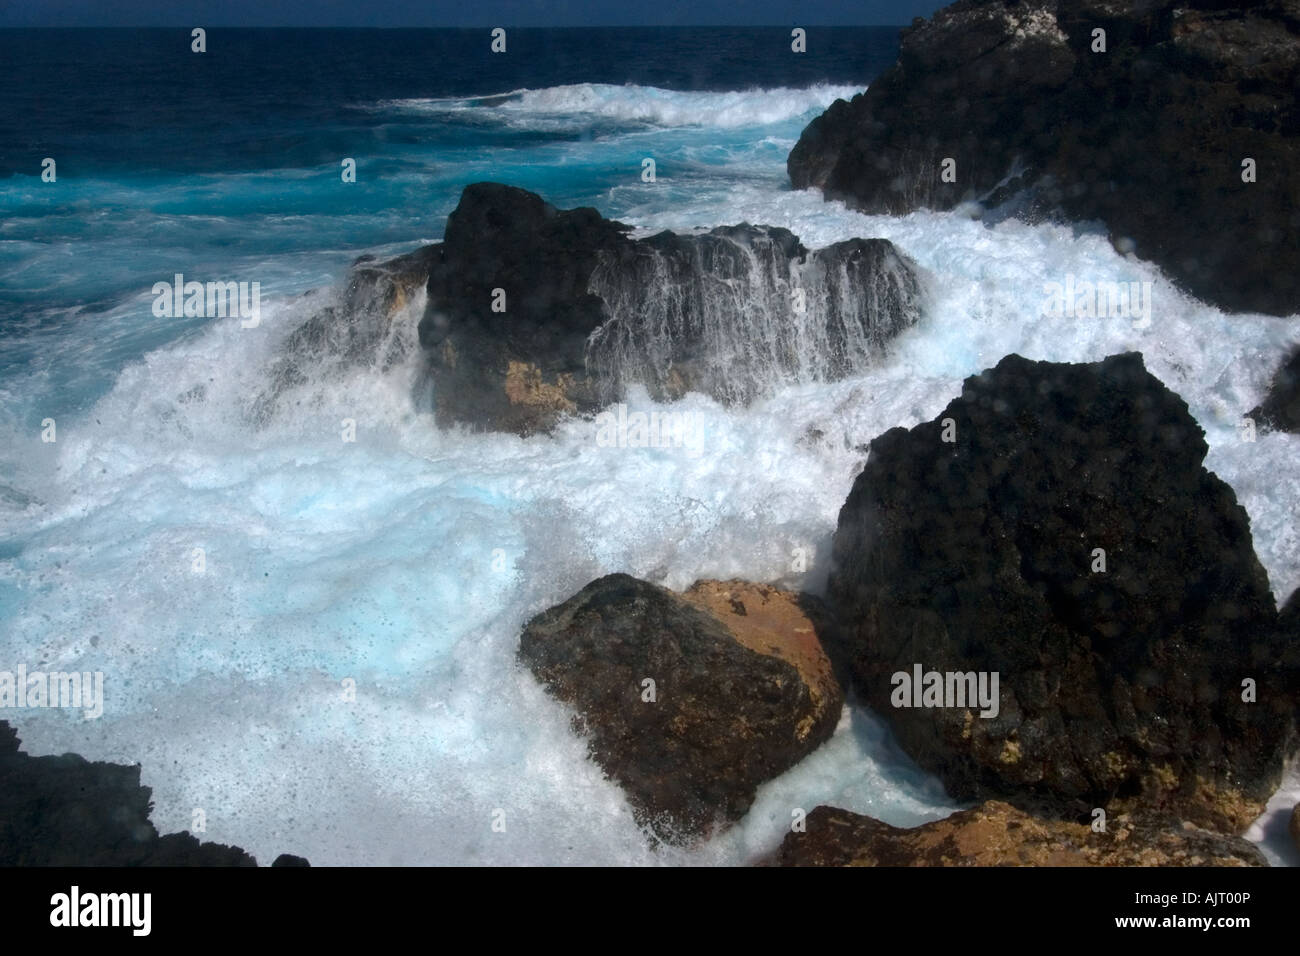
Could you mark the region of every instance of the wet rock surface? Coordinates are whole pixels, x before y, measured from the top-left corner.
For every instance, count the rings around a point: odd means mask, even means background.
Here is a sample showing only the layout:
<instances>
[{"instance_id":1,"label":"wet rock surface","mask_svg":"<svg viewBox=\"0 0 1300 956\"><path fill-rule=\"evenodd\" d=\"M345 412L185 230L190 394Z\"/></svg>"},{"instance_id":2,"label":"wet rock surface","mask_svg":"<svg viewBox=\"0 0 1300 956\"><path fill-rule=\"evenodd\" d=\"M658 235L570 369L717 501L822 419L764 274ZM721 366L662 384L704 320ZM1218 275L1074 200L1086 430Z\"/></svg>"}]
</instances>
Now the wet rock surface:
<instances>
[{"instance_id":1,"label":"wet rock surface","mask_svg":"<svg viewBox=\"0 0 1300 956\"><path fill-rule=\"evenodd\" d=\"M625 790L640 822L658 839L687 845L740 818L749 809L757 786L792 766L832 735L844 700L817 638L816 625L796 594L742 582L700 582L681 595L622 573L595 580L577 594L529 621L521 637L519 657L551 694L575 710L574 727L589 737L591 757Z\"/></svg>"},{"instance_id":2,"label":"wet rock surface","mask_svg":"<svg viewBox=\"0 0 1300 956\"><path fill-rule=\"evenodd\" d=\"M825 805L816 808L806 817L806 832L790 832L768 863L789 866L1264 866L1268 863L1256 847L1241 837L1214 832L1153 814L1122 815L1108 821L1104 832L1095 831L1090 824L1034 816L1003 802L991 801L917 828L899 829L869 817Z\"/></svg>"},{"instance_id":3,"label":"wet rock surface","mask_svg":"<svg viewBox=\"0 0 1300 956\"><path fill-rule=\"evenodd\" d=\"M838 101L804 131L787 164L795 188L816 187L867 212L904 213L918 208L949 209L965 201L999 202L1029 190L1029 209L1104 222L1115 239L1131 240L1137 256L1154 261L1193 294L1224 309L1286 315L1300 310L1300 182L1289 172L1300 166L1300 9L1290 0L1235 4L1206 0L1132 4L1101 0L962 0L903 30L899 61L850 102ZM943 181L942 160L955 160L955 182ZM1254 182L1242 181L1246 159L1253 160ZM1104 30L1105 52L1098 52L1097 30Z\"/></svg>"},{"instance_id":4,"label":"wet rock surface","mask_svg":"<svg viewBox=\"0 0 1300 956\"><path fill-rule=\"evenodd\" d=\"M1207 447L1184 402L1147 372L1139 355L1131 353L1084 365L1032 362L1014 355L965 382L961 395L932 421L878 436L839 516L828 599L844 625L845 640L832 648L845 659L860 697L890 722L904 748L959 798L1047 796L1090 808L1146 807L1225 832L1242 833L1278 785L1294 707L1294 675L1264 572L1253 551L1248 518L1230 488L1202 466ZM894 674L912 674L918 664L927 672L999 675L997 716L987 718L947 689L932 701L902 696Z\"/></svg>"},{"instance_id":5,"label":"wet rock surface","mask_svg":"<svg viewBox=\"0 0 1300 956\"><path fill-rule=\"evenodd\" d=\"M0 720L0 864L8 866L257 866L257 860L238 847L200 841L187 832L160 835L148 818L152 808L150 788L139 785L141 767L88 761L75 754L32 757L20 751L16 731L6 722Z\"/></svg>"}]
</instances>

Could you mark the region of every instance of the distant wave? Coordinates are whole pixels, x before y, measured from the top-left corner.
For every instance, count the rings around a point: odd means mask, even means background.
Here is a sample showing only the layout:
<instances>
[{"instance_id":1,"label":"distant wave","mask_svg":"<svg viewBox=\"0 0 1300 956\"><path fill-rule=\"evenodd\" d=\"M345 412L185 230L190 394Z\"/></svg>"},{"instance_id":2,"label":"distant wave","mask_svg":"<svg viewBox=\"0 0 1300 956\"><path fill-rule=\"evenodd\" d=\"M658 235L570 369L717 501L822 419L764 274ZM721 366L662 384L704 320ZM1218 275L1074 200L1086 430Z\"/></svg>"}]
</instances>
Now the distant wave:
<instances>
[{"instance_id":1,"label":"distant wave","mask_svg":"<svg viewBox=\"0 0 1300 956\"><path fill-rule=\"evenodd\" d=\"M382 101L365 108L437 115L455 114L470 111L493 111L514 125L529 125L532 120L548 125L554 121L580 116L660 127L706 127L733 128L773 124L797 118L813 110L822 110L838 98L849 98L861 91L860 87L820 84L805 88L779 88L716 92L678 91L644 86L583 83L536 89L524 89L481 97L400 99Z\"/></svg>"}]
</instances>

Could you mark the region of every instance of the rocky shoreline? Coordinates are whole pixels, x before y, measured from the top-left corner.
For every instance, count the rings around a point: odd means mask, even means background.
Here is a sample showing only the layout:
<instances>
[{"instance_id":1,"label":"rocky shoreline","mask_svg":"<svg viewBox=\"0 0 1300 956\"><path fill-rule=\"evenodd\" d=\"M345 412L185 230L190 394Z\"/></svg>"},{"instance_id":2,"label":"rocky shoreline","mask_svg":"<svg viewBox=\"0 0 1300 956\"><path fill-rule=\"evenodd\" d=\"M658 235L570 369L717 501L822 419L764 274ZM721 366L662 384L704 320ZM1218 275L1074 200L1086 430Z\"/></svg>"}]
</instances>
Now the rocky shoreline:
<instances>
[{"instance_id":1,"label":"rocky shoreline","mask_svg":"<svg viewBox=\"0 0 1300 956\"><path fill-rule=\"evenodd\" d=\"M1292 173L1300 164L1300 8L1288 0L1236 4L1205 0L1160 0L1136 5L1105 0L961 0L904 29L898 63L850 101L839 100L807 128L788 158L788 172L795 188L815 187L866 212L900 214L921 208L950 209L967 202L976 213L1015 198L1026 216L1058 214L1072 221L1101 221L1119 247L1156 263L1195 296L1228 310L1290 315L1300 306L1300 184Z\"/></svg>"},{"instance_id":2,"label":"rocky shoreline","mask_svg":"<svg viewBox=\"0 0 1300 956\"><path fill-rule=\"evenodd\" d=\"M664 232L640 240L627 237L628 227L589 208L558 210L533 192L486 181L467 186L447 222L444 240L385 263L359 262L338 305L319 310L289 337L268 375L271 386L252 411L256 419L276 414L282 394L322 367L390 366L404 356L393 317L422 294L425 302L418 321L423 404L431 402L439 425L533 434L547 432L564 416L590 414L621 400L633 382L661 402L699 391L727 404L745 404L785 382L836 381L884 357L893 338L919 321L925 300L924 280L916 264L884 238L856 238L811 251L786 229L741 223L690 236Z\"/></svg>"},{"instance_id":3,"label":"rocky shoreline","mask_svg":"<svg viewBox=\"0 0 1300 956\"><path fill-rule=\"evenodd\" d=\"M122 866L171 867L184 866L257 867L257 860L239 847L197 840L189 831L160 835L149 819L152 810L151 789L140 785L141 767L88 761L76 754L34 757L22 752L16 731L6 721L0 721L0 866ZM275 867L309 866L307 859L282 853L271 865Z\"/></svg>"},{"instance_id":4,"label":"rocky shoreline","mask_svg":"<svg viewBox=\"0 0 1300 956\"><path fill-rule=\"evenodd\" d=\"M518 655L554 696L574 708L574 726L589 737L592 758L625 790L653 837L685 842L713 833L742 816L757 785L781 773L828 737L842 692L885 717L903 749L959 799L992 802L906 832L829 806L812 811L771 861L784 864L963 865L1261 865L1259 851L1239 837L1278 788L1286 757L1294 752L1300 665L1294 634L1296 595L1280 615L1252 546L1248 518L1229 487L1204 468L1204 435L1186 408L1132 353L1080 365L1027 361L1014 355L965 382L960 396L930 422L878 436L840 514L826 600L742 582L700 582L681 596L622 574L603 577L525 626ZM782 667L798 650L813 668Z\"/></svg>"}]
</instances>

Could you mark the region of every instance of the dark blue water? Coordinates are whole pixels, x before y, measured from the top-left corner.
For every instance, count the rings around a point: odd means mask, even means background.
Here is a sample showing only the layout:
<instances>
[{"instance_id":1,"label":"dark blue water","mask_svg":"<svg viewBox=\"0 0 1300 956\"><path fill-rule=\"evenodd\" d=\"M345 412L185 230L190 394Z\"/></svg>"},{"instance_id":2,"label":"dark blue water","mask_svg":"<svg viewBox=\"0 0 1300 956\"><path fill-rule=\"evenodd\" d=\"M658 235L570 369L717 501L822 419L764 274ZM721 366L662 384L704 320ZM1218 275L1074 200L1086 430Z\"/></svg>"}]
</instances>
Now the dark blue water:
<instances>
[{"instance_id":1,"label":"dark blue water","mask_svg":"<svg viewBox=\"0 0 1300 956\"><path fill-rule=\"evenodd\" d=\"M482 141L471 128L447 129L412 123L393 128L384 118L357 107L387 99L474 96L581 83L646 86L681 91L718 91L827 84L864 86L897 55L896 27L811 28L807 54L792 54L788 29L772 28L521 29L509 31L507 53L491 54L486 30L211 30L205 54L192 54L187 30L0 30L0 61L7 65L0 96L0 175L20 175L42 156L63 156L66 175L152 176L160 172L228 172L317 166L344 154L382 155L391 145ZM523 137L501 137L499 145L522 144Z\"/></svg>"}]
</instances>

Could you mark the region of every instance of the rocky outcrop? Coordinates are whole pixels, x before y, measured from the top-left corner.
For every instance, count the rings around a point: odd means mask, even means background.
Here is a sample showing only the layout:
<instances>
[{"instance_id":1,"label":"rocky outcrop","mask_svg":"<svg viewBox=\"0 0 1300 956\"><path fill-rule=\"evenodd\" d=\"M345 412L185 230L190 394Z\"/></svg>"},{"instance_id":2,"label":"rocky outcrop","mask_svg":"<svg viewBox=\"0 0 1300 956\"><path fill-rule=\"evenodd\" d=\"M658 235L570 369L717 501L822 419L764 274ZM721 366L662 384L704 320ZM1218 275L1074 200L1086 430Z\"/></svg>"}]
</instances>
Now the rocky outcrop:
<instances>
[{"instance_id":1,"label":"rocky outcrop","mask_svg":"<svg viewBox=\"0 0 1300 956\"><path fill-rule=\"evenodd\" d=\"M1300 10L1292 0L1235 4L1209 0L1156 0L1136 5L1108 0L962 0L903 30L898 62L852 102L838 101L804 131L787 164L795 188L815 187L868 212L902 213L921 207L949 209L966 200L998 201L1031 189L1037 209L1056 209L1071 217L1104 221L1115 239L1131 240L1138 255L1155 262L1195 295L1228 309L1290 315L1300 309L1300 182L1291 173L1300 163ZM946 158L955 161L955 181L944 181L941 164ZM1242 181L1246 159L1254 160L1254 182ZM1099 51L1098 30L1104 31L1105 52Z\"/></svg>"},{"instance_id":2,"label":"rocky outcrop","mask_svg":"<svg viewBox=\"0 0 1300 956\"><path fill-rule=\"evenodd\" d=\"M591 757L624 789L639 821L656 839L688 844L745 815L758 785L788 769L832 735L844 700L816 634L819 614L810 599L765 586L736 582L701 581L682 595L623 574L613 574L592 582L575 596L533 618L523 630L518 655L549 692L575 710L574 727L589 738Z\"/></svg>"},{"instance_id":3,"label":"rocky outcrop","mask_svg":"<svg viewBox=\"0 0 1300 956\"><path fill-rule=\"evenodd\" d=\"M1253 844L1238 836L1217 833L1145 812L1109 819L1104 831L1095 831L1090 824L1033 816L1002 802L991 801L941 820L910 829L896 828L871 818L828 806L818 806L807 816L805 832L788 833L771 863L788 866L1265 866L1267 861Z\"/></svg>"},{"instance_id":4,"label":"rocky outcrop","mask_svg":"<svg viewBox=\"0 0 1300 956\"><path fill-rule=\"evenodd\" d=\"M667 401L696 390L728 402L744 402L782 381L835 379L873 360L893 336L920 318L921 288L914 265L884 240L852 240L810 253L789 230L744 224L689 237L666 232L639 241L628 237L628 227L602 218L593 208L558 210L530 192L492 182L469 185L449 219L440 254L429 276L427 306L419 331L433 374L438 420L526 433L547 429L563 414L590 412L619 399L630 382L644 383L654 398Z\"/></svg>"},{"instance_id":5,"label":"rocky outcrop","mask_svg":"<svg viewBox=\"0 0 1300 956\"><path fill-rule=\"evenodd\" d=\"M263 425L285 405L286 393L323 376L336 375L358 366L371 367L383 373L407 360L417 347L417 336L401 325L401 313L417 301L440 249L433 244L380 264L365 255L355 262L337 302L313 313L310 318L288 335L266 373L266 388L254 397L246 413L254 424Z\"/></svg>"},{"instance_id":6,"label":"rocky outcrop","mask_svg":"<svg viewBox=\"0 0 1300 956\"><path fill-rule=\"evenodd\" d=\"M1296 349L1276 371L1265 400L1246 415L1264 429L1300 433L1300 349Z\"/></svg>"},{"instance_id":7,"label":"rocky outcrop","mask_svg":"<svg viewBox=\"0 0 1300 956\"><path fill-rule=\"evenodd\" d=\"M838 518L828 596L847 629L843 651L860 695L892 724L903 747L960 797L1048 795L1078 808L1144 806L1226 832L1242 832L1278 785L1294 703L1272 596L1252 546L1248 519L1231 488L1203 467L1207 446L1185 403L1146 371L1140 355L1131 353L1080 366L1033 362L1014 355L964 383L962 393L933 421L878 436ZM938 697L909 686L918 666L925 673L998 675L997 702L989 716L957 695L970 685L945 679Z\"/></svg>"},{"instance_id":8,"label":"rocky outcrop","mask_svg":"<svg viewBox=\"0 0 1300 956\"><path fill-rule=\"evenodd\" d=\"M741 224L686 237L669 232L632 240L627 227L588 208L558 210L533 193L494 182L468 186L447 222L445 240L389 262L357 264L337 304L321 309L291 335L267 376L271 384L249 409L254 421L264 421L284 405L289 390L337 370L364 365L383 371L409 358L418 340L398 318L424 288L424 307L417 326L427 372L419 387L430 388L438 422L530 434L550 429L561 416L592 412L621 399L630 383L642 383L656 400L672 400L694 390L728 403L743 403L783 383L838 379L876 360L893 337L919 320L924 294L916 266L884 239L853 239L810 252L787 229Z\"/></svg>"},{"instance_id":9,"label":"rocky outcrop","mask_svg":"<svg viewBox=\"0 0 1300 956\"><path fill-rule=\"evenodd\" d=\"M256 860L238 847L200 841L187 832L160 835L148 818L152 809L150 788L140 786L140 767L88 761L77 755L33 757L21 752L15 730L0 720L0 866L257 866Z\"/></svg>"}]
</instances>

